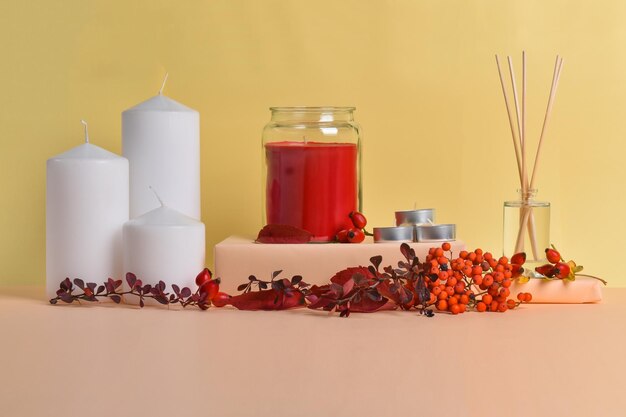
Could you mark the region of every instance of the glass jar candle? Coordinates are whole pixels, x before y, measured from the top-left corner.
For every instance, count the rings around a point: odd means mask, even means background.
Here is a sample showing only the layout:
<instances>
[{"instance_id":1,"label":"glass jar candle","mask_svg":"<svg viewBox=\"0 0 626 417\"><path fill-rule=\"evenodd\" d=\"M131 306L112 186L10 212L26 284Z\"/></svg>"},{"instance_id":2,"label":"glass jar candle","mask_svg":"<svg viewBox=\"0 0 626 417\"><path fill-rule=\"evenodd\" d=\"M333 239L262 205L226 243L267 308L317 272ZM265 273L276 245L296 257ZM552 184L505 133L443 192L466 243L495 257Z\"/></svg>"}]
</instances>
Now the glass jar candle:
<instances>
[{"instance_id":1,"label":"glass jar candle","mask_svg":"<svg viewBox=\"0 0 626 417\"><path fill-rule=\"evenodd\" d=\"M508 201L504 202L503 225L503 254L509 258L514 254L520 252L527 252L527 267L545 263L545 249L550 247L550 203L535 200L537 189L531 189L524 193L519 189L520 199L515 201Z\"/></svg>"},{"instance_id":2,"label":"glass jar candle","mask_svg":"<svg viewBox=\"0 0 626 417\"><path fill-rule=\"evenodd\" d=\"M361 210L362 195L361 180L361 144L360 129L353 116L354 107L271 107L271 121L263 129L262 148L265 162L264 179L264 220L266 224L286 224L306 230L313 234L313 241L322 242L332 241L340 230L353 227L349 217L350 211Z\"/></svg>"}]
</instances>

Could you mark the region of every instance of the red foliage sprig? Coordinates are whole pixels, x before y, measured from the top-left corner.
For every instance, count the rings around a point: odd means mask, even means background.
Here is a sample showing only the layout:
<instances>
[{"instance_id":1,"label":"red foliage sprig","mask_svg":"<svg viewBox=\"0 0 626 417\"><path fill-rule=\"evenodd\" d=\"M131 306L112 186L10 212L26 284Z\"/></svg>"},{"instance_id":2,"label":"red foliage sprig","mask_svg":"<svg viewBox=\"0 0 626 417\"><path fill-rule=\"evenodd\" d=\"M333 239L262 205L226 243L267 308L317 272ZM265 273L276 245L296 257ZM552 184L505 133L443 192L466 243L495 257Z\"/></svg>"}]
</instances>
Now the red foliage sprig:
<instances>
[{"instance_id":1,"label":"red foliage sprig","mask_svg":"<svg viewBox=\"0 0 626 417\"><path fill-rule=\"evenodd\" d=\"M55 298L50 299L50 304L56 304L60 301L70 303L84 301L92 302L107 298L118 304L122 301L122 296L134 296L139 298L139 306L144 307L146 299L152 299L163 305L179 304L183 307L195 306L205 311L210 307L219 287L219 279L210 279L211 275L210 270L206 269L197 276L196 283L202 277L210 277L203 280L194 292L188 287L180 288L177 284L172 285L172 293L166 292L167 287L164 281L160 281L155 285L145 284L132 273L126 273L126 281L130 289L126 291L122 290L122 280L116 280L109 278L101 286L93 282L85 282L78 278L71 280L67 278L61 282Z\"/></svg>"}]
</instances>

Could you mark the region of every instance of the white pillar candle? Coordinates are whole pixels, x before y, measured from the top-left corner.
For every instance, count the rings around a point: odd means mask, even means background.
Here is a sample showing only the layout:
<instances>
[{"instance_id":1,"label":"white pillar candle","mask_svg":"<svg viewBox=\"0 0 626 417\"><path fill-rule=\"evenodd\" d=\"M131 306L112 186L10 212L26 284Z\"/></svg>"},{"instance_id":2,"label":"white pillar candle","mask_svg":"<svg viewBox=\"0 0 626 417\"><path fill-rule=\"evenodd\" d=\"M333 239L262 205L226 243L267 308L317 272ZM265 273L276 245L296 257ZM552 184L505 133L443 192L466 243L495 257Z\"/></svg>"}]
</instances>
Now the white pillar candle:
<instances>
[{"instance_id":1,"label":"white pillar candle","mask_svg":"<svg viewBox=\"0 0 626 417\"><path fill-rule=\"evenodd\" d=\"M85 126L85 143L57 156L53 157L47 161L46 216L46 286L48 298L55 297L61 281L68 277L72 279L76 278L99 283L110 277L117 279L122 278L122 227L129 217L129 165L127 159L89 143L88 133Z\"/></svg>"},{"instance_id":2,"label":"white pillar candle","mask_svg":"<svg viewBox=\"0 0 626 417\"><path fill-rule=\"evenodd\" d=\"M163 86L157 95L127 110L122 113L122 127L123 155L130 161L130 217L134 218L158 207L155 200L148 187L152 186L164 195L168 195L168 205L174 209L195 219L200 219L201 213L200 186L200 158L199 113L161 94Z\"/></svg>"},{"instance_id":3,"label":"white pillar candle","mask_svg":"<svg viewBox=\"0 0 626 417\"><path fill-rule=\"evenodd\" d=\"M194 289L196 275L201 272L205 266L205 227L203 223L185 215L161 203L160 207L127 222L123 225L124 273L132 272L145 284L156 285L160 279L167 284L169 293L173 284ZM126 297L128 302L137 303L136 297ZM128 287L124 279L125 289Z\"/></svg>"}]
</instances>

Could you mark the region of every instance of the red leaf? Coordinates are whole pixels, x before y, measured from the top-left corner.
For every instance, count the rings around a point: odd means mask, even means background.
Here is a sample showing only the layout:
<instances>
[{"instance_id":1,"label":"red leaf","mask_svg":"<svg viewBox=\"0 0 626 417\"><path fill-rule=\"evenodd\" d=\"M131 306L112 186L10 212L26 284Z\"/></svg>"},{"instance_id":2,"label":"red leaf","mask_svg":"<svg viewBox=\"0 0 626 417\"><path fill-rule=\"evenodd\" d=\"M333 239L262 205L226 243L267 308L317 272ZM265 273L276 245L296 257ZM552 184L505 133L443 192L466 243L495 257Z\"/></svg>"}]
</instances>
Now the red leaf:
<instances>
[{"instance_id":1,"label":"red leaf","mask_svg":"<svg viewBox=\"0 0 626 417\"><path fill-rule=\"evenodd\" d=\"M382 308L386 305L388 300L384 297L378 301L374 301L367 297L362 297L358 303L353 302L350 304L350 308L351 312L373 312L377 311Z\"/></svg>"},{"instance_id":2,"label":"red leaf","mask_svg":"<svg viewBox=\"0 0 626 417\"><path fill-rule=\"evenodd\" d=\"M289 225L270 224L263 227L259 233L256 241L260 243L307 243L311 241L313 234L305 230Z\"/></svg>"},{"instance_id":3,"label":"red leaf","mask_svg":"<svg viewBox=\"0 0 626 417\"><path fill-rule=\"evenodd\" d=\"M268 289L270 290L255 291L241 294L230 298L227 303L241 310L280 310L303 306L304 304L304 295L299 291L292 291L291 294L285 294L284 290L279 291L274 289Z\"/></svg>"},{"instance_id":4,"label":"red leaf","mask_svg":"<svg viewBox=\"0 0 626 417\"><path fill-rule=\"evenodd\" d=\"M352 279L355 274L361 274L369 280L374 280L374 275L365 267L360 266L358 267L351 267L338 272L329 280L333 283L338 284L342 286L347 282Z\"/></svg>"}]
</instances>

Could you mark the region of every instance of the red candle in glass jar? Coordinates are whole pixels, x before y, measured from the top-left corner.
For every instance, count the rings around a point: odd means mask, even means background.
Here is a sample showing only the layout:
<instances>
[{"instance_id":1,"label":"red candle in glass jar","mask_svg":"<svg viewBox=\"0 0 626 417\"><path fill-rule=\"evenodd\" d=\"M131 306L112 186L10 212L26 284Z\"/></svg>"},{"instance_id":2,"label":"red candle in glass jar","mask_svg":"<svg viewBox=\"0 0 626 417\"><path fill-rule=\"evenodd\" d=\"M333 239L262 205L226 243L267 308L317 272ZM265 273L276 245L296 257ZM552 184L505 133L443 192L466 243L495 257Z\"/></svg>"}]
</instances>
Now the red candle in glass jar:
<instances>
[{"instance_id":1,"label":"red candle in glass jar","mask_svg":"<svg viewBox=\"0 0 626 417\"><path fill-rule=\"evenodd\" d=\"M357 209L358 190L357 173L357 145L348 143L294 142L271 142L265 145L267 165L266 206L268 224L288 224L311 232L314 236L313 241L332 241L338 231L351 227L349 213Z\"/></svg>"}]
</instances>

